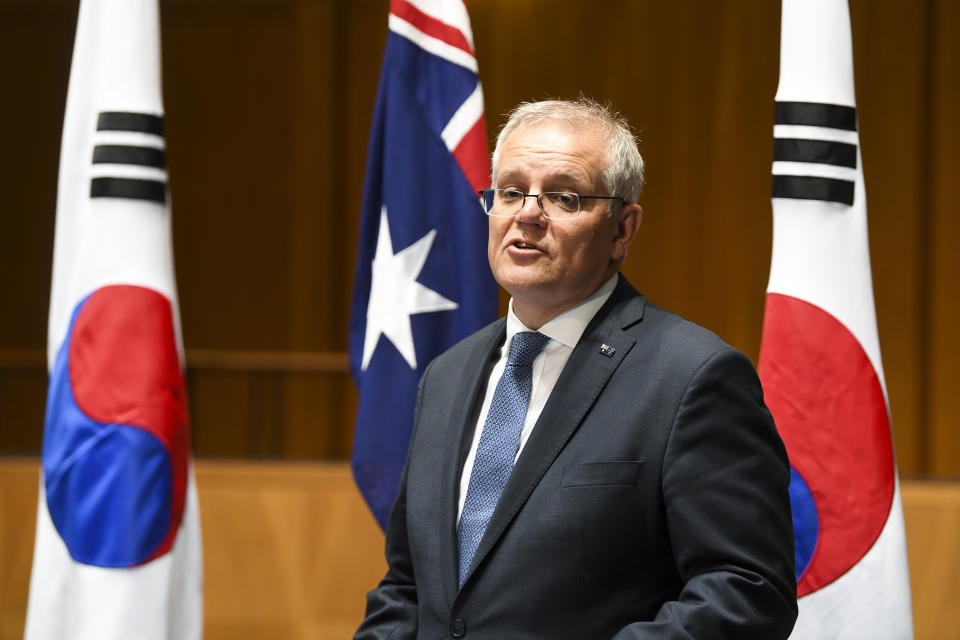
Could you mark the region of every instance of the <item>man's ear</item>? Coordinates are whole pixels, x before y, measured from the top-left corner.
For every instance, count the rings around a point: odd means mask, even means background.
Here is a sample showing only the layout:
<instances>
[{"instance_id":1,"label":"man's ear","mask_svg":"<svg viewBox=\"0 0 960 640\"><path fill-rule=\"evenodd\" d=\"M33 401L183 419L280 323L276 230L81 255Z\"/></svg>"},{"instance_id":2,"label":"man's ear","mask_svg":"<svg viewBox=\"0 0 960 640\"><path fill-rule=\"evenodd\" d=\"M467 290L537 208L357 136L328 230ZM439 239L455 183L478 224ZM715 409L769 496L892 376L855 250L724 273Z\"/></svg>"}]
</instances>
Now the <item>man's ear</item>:
<instances>
[{"instance_id":1,"label":"man's ear","mask_svg":"<svg viewBox=\"0 0 960 640\"><path fill-rule=\"evenodd\" d=\"M614 260L623 260L626 256L629 246L637 232L641 223L642 217L642 207L638 204L626 204L616 215L618 221L615 235L613 239L614 244L612 256Z\"/></svg>"}]
</instances>

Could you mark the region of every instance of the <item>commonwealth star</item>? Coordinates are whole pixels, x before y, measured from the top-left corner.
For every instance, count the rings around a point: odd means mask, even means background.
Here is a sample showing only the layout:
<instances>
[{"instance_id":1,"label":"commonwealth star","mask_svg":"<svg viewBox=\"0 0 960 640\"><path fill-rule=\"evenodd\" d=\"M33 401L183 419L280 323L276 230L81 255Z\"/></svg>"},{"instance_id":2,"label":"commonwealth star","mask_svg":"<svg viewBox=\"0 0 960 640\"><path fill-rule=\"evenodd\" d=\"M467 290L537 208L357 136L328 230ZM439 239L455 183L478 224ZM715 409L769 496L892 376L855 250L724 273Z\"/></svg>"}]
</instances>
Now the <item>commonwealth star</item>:
<instances>
[{"instance_id":1,"label":"commonwealth star","mask_svg":"<svg viewBox=\"0 0 960 640\"><path fill-rule=\"evenodd\" d=\"M459 305L416 281L425 263L437 231L431 230L419 240L395 254L392 245L386 207L381 208L377 247L372 264L372 279L366 317L366 326L361 369L366 370L382 334L388 338L412 369L416 369L416 356L410 316L414 314L456 309Z\"/></svg>"}]
</instances>

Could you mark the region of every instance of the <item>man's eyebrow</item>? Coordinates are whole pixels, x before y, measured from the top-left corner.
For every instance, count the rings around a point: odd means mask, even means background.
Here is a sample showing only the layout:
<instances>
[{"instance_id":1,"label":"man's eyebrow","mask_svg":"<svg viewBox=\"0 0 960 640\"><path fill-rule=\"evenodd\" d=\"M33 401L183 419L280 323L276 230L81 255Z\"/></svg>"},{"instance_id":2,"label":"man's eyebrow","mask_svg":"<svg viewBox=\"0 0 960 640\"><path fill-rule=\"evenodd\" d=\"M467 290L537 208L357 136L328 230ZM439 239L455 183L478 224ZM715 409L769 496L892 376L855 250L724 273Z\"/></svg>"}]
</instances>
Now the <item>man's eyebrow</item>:
<instances>
[{"instance_id":1,"label":"man's eyebrow","mask_svg":"<svg viewBox=\"0 0 960 640\"><path fill-rule=\"evenodd\" d=\"M590 182L588 177L584 175L575 173L562 173L550 177L550 181L559 182L574 183L584 185Z\"/></svg>"},{"instance_id":2,"label":"man's eyebrow","mask_svg":"<svg viewBox=\"0 0 960 640\"><path fill-rule=\"evenodd\" d=\"M497 181L498 183L504 180L512 180L523 176L521 174L515 171L506 171L498 174L497 177Z\"/></svg>"}]
</instances>

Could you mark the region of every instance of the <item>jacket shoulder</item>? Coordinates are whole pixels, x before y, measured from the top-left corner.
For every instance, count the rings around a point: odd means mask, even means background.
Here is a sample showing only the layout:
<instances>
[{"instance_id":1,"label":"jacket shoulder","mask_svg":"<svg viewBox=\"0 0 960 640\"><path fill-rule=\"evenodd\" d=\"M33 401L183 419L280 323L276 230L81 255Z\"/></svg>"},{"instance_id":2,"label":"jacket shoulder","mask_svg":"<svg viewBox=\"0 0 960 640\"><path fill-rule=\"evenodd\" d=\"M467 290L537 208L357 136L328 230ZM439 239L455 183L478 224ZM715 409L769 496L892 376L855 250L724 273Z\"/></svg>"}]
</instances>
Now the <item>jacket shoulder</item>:
<instances>
[{"instance_id":1,"label":"jacket shoulder","mask_svg":"<svg viewBox=\"0 0 960 640\"><path fill-rule=\"evenodd\" d=\"M630 355L643 361L645 370L656 375L662 375L678 382L683 379L688 383L705 367L729 371L730 366L752 378L756 376L754 365L747 356L727 343L714 332L683 317L654 305L647 301L641 321L623 330L636 341L636 347Z\"/></svg>"},{"instance_id":2,"label":"jacket shoulder","mask_svg":"<svg viewBox=\"0 0 960 640\"><path fill-rule=\"evenodd\" d=\"M656 338L668 342L672 347L692 356L696 354L708 355L720 350L733 349L729 344L712 331L681 316L663 309L647 301L641 329Z\"/></svg>"},{"instance_id":3,"label":"jacket shoulder","mask_svg":"<svg viewBox=\"0 0 960 640\"><path fill-rule=\"evenodd\" d=\"M662 362L685 363L696 366L721 351L738 352L713 332L675 313L665 310L650 301L622 276L611 299L600 312L608 319L600 321L609 327L610 323L623 331L644 348L640 350Z\"/></svg>"}]
</instances>

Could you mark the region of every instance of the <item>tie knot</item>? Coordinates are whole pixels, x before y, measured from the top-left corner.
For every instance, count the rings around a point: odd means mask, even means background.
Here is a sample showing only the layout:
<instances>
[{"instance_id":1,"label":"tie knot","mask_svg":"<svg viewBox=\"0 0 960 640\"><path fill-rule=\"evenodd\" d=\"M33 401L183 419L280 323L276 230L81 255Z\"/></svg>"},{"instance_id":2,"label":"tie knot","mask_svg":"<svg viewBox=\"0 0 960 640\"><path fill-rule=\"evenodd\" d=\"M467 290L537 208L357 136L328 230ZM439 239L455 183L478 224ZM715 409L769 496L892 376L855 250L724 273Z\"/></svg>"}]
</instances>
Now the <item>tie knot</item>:
<instances>
[{"instance_id":1,"label":"tie knot","mask_svg":"<svg viewBox=\"0 0 960 640\"><path fill-rule=\"evenodd\" d=\"M513 337L510 347L507 362L508 366L529 366L550 340L547 336L538 332L525 331L516 333Z\"/></svg>"}]
</instances>

